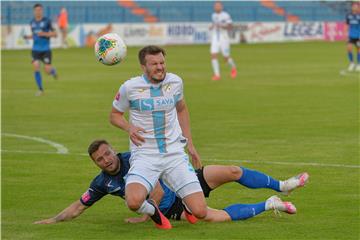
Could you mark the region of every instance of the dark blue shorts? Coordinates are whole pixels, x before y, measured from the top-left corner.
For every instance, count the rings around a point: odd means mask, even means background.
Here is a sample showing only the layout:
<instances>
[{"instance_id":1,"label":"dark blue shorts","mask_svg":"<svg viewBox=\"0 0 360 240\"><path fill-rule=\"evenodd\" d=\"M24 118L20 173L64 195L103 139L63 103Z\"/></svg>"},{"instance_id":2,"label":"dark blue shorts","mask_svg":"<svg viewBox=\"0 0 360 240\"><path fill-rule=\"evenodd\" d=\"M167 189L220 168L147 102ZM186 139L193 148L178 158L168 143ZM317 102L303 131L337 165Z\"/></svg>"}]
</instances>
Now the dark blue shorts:
<instances>
[{"instance_id":1,"label":"dark blue shorts","mask_svg":"<svg viewBox=\"0 0 360 240\"><path fill-rule=\"evenodd\" d=\"M52 55L51 51L32 51L32 62L37 61L41 61L46 64L51 64L52 59Z\"/></svg>"},{"instance_id":2,"label":"dark blue shorts","mask_svg":"<svg viewBox=\"0 0 360 240\"><path fill-rule=\"evenodd\" d=\"M360 47L360 39L358 38L349 38L348 41L348 43L351 43L358 47Z\"/></svg>"}]
</instances>

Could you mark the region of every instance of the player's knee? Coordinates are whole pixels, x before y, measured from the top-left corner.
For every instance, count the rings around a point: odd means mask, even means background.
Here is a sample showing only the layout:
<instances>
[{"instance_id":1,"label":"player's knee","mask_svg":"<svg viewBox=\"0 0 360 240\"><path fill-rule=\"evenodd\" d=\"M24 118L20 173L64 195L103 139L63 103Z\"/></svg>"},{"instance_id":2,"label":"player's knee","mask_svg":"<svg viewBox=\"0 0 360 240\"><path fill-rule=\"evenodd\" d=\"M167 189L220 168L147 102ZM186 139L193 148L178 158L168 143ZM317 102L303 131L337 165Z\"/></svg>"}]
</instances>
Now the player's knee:
<instances>
[{"instance_id":1,"label":"player's knee","mask_svg":"<svg viewBox=\"0 0 360 240\"><path fill-rule=\"evenodd\" d=\"M51 74L52 67L50 66L45 66L45 71L47 74Z\"/></svg>"},{"instance_id":2,"label":"player's knee","mask_svg":"<svg viewBox=\"0 0 360 240\"><path fill-rule=\"evenodd\" d=\"M200 207L201 206L197 207L193 209L192 208L192 213L195 217L199 219L203 219L205 218L207 214L207 210L206 206Z\"/></svg>"},{"instance_id":3,"label":"player's knee","mask_svg":"<svg viewBox=\"0 0 360 240\"><path fill-rule=\"evenodd\" d=\"M237 166L231 165L233 166L229 166L229 175L231 175L231 178L235 180L240 179L240 178L242 175L242 169L238 166Z\"/></svg>"},{"instance_id":4,"label":"player's knee","mask_svg":"<svg viewBox=\"0 0 360 240\"><path fill-rule=\"evenodd\" d=\"M130 210L135 211L137 211L141 206L144 200L140 197L136 196L128 196L126 199L126 204Z\"/></svg>"}]
</instances>

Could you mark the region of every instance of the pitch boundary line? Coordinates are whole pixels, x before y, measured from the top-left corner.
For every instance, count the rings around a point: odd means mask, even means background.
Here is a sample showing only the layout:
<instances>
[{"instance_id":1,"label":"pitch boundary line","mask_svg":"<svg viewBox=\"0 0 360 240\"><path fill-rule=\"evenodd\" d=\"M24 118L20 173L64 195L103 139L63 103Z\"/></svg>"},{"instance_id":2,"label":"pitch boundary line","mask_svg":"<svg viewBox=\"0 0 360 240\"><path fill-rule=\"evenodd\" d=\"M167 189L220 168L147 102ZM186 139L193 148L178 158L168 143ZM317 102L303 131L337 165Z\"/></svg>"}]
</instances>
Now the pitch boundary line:
<instances>
[{"instance_id":1,"label":"pitch boundary line","mask_svg":"<svg viewBox=\"0 0 360 240\"><path fill-rule=\"evenodd\" d=\"M339 74L343 76L354 77L359 76L359 72L355 71L351 72L345 69L344 70L340 70Z\"/></svg>"},{"instance_id":2,"label":"pitch boundary line","mask_svg":"<svg viewBox=\"0 0 360 240\"><path fill-rule=\"evenodd\" d=\"M284 165L303 166L307 166L324 167L328 167L347 168L360 168L360 165L356 165L338 164L328 164L324 163L304 162L288 162L270 161L266 161L242 160L236 160L230 159L226 160L216 159L206 159L210 161L221 162L240 162L247 163L260 164L279 165Z\"/></svg>"},{"instance_id":3,"label":"pitch boundary line","mask_svg":"<svg viewBox=\"0 0 360 240\"><path fill-rule=\"evenodd\" d=\"M2 133L3 136L9 137L20 138L35 141L47 144L53 147L57 150L56 154L68 154L69 152L69 150L63 145L46 139L38 137L29 136L16 134L8 133Z\"/></svg>"},{"instance_id":4,"label":"pitch boundary line","mask_svg":"<svg viewBox=\"0 0 360 240\"><path fill-rule=\"evenodd\" d=\"M258 164L279 165L301 166L325 167L346 168L360 168L360 165L337 164L316 163L312 162L290 162L268 161L258 161L250 160L230 159L202 159L206 161L219 162L232 162L245 163ZM35 154L60 154L60 153L56 152L38 151L34 151L12 150L6 150L4 149L0 151L2 152L9 153L14 153ZM73 153L67 152L69 153L62 153L61 154L79 156L88 156L88 154L84 153Z\"/></svg>"}]
</instances>

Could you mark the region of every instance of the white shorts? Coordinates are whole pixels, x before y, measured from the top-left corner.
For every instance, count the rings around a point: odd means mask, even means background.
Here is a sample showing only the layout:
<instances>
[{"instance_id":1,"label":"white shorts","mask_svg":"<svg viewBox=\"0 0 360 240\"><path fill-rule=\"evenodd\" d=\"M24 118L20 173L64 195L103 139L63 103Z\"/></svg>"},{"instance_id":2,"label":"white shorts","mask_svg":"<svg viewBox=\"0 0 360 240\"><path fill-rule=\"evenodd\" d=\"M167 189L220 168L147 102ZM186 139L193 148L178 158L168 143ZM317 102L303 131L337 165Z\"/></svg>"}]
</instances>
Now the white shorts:
<instances>
[{"instance_id":1,"label":"white shorts","mask_svg":"<svg viewBox=\"0 0 360 240\"><path fill-rule=\"evenodd\" d=\"M210 50L211 54L216 54L220 52L221 50L222 55L225 57L229 57L230 55L230 44L229 40L219 40L213 39L211 43L211 45Z\"/></svg>"},{"instance_id":2,"label":"white shorts","mask_svg":"<svg viewBox=\"0 0 360 240\"><path fill-rule=\"evenodd\" d=\"M202 192L200 184L193 168L189 161L188 155L184 151L180 151L173 153L160 154L152 153L143 153L138 151L132 153L130 160L130 169L126 178L126 185L132 183L141 183L147 190L149 194L151 192L160 178L181 198L183 198L195 192Z\"/></svg>"}]
</instances>

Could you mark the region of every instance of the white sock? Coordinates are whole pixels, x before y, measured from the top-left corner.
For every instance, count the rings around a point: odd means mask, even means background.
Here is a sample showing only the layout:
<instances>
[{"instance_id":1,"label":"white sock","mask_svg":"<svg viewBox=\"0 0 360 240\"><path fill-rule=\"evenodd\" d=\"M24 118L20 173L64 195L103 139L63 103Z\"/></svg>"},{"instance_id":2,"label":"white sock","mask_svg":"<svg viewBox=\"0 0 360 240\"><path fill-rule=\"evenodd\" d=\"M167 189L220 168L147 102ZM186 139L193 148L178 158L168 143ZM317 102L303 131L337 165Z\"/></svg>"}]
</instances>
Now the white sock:
<instances>
[{"instance_id":1,"label":"white sock","mask_svg":"<svg viewBox=\"0 0 360 240\"><path fill-rule=\"evenodd\" d=\"M154 215L155 211L155 210L154 206L149 203L145 200L141 206L136 212L140 214L147 214L151 216Z\"/></svg>"},{"instance_id":2,"label":"white sock","mask_svg":"<svg viewBox=\"0 0 360 240\"><path fill-rule=\"evenodd\" d=\"M220 74L219 63L217 59L212 59L212 65L213 71L216 76L220 76Z\"/></svg>"},{"instance_id":3,"label":"white sock","mask_svg":"<svg viewBox=\"0 0 360 240\"><path fill-rule=\"evenodd\" d=\"M228 59L228 63L232 69L235 68L236 68L236 66L232 58L229 57Z\"/></svg>"},{"instance_id":4,"label":"white sock","mask_svg":"<svg viewBox=\"0 0 360 240\"><path fill-rule=\"evenodd\" d=\"M279 181L279 187L280 191L284 192L282 191L284 191L283 187L284 189L284 181Z\"/></svg>"}]
</instances>

